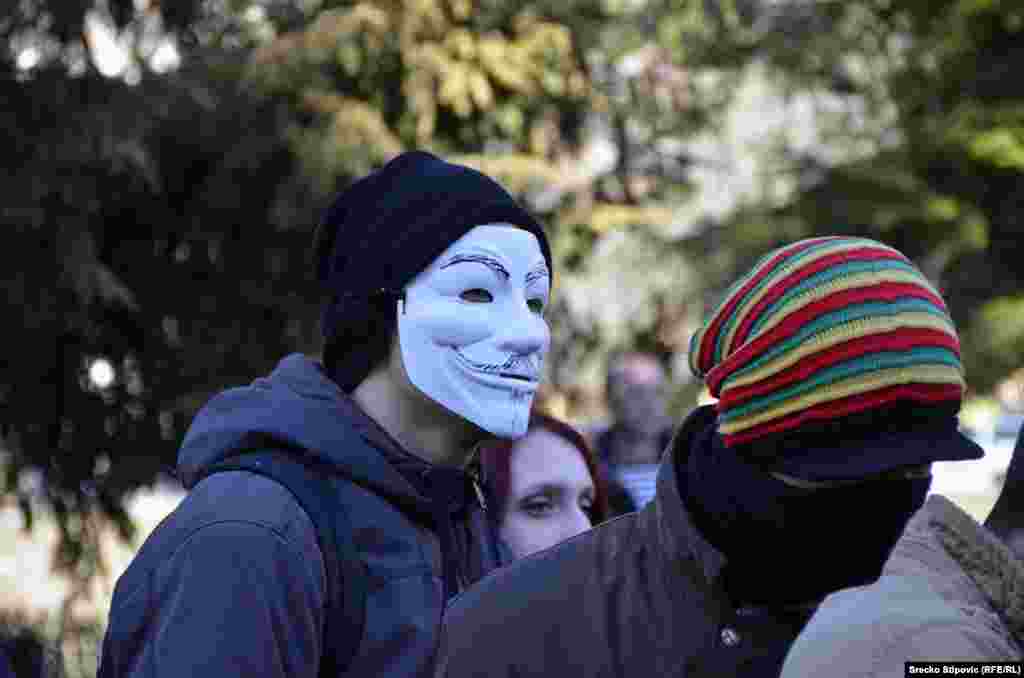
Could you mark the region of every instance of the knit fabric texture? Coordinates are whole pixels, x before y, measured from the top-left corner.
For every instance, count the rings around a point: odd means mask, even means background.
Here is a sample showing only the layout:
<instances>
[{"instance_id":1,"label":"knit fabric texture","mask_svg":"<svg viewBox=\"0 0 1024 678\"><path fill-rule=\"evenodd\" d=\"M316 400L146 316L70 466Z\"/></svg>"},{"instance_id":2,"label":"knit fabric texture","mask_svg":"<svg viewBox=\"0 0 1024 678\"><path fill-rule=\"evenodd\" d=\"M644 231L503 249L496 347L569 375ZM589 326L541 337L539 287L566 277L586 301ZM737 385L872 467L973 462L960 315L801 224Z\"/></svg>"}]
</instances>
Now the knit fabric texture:
<instances>
[{"instance_id":1,"label":"knit fabric texture","mask_svg":"<svg viewBox=\"0 0 1024 678\"><path fill-rule=\"evenodd\" d=\"M727 445L736 446L791 433L800 428L898 405L925 405L955 412L966 390L957 333L943 299L919 270L897 250L866 238L826 237L800 241L770 253L733 285L691 341L689 357L691 370L705 381L712 396L718 399L719 431Z\"/></svg>"},{"instance_id":2,"label":"knit fabric texture","mask_svg":"<svg viewBox=\"0 0 1024 678\"><path fill-rule=\"evenodd\" d=\"M474 227L487 224L506 223L523 228L536 236L549 270L553 272L550 249L543 227L497 182L472 168L448 162L427 152L411 151L399 155L381 168L357 181L340 194L327 211L317 236L318 278L332 297L323 310L323 333L329 339L338 323L358 324L366 321L362 309L366 299L378 294L394 296L448 247Z\"/></svg>"}]
</instances>

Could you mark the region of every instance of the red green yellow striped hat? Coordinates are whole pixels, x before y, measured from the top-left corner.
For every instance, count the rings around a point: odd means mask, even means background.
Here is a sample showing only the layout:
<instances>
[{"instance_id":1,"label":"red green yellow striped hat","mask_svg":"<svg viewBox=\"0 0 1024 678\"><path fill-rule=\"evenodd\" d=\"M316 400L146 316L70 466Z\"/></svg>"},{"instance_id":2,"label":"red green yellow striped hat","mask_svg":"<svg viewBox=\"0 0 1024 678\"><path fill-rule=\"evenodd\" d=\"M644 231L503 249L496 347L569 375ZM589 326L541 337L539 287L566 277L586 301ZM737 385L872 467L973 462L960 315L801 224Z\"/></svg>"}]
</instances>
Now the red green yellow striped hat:
<instances>
[{"instance_id":1,"label":"red green yellow striped hat","mask_svg":"<svg viewBox=\"0 0 1024 678\"><path fill-rule=\"evenodd\" d=\"M729 447L771 439L845 419L902 403L957 414L965 389L958 336L943 299L923 275L901 252L872 240L848 237L824 237L799 241L768 254L734 284L691 341L689 358L692 371L703 379L717 402L719 432ZM977 458L975 447L957 458Z\"/></svg>"}]
</instances>

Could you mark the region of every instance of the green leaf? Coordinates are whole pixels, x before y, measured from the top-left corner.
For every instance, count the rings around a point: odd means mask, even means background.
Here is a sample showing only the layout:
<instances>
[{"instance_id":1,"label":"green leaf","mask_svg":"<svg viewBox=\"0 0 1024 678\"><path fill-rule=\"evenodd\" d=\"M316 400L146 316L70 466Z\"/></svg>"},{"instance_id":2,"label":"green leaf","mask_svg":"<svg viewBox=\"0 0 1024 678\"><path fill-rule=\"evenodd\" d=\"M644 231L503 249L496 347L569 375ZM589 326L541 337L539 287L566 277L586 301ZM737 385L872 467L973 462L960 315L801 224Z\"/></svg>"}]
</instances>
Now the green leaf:
<instances>
[{"instance_id":1,"label":"green leaf","mask_svg":"<svg viewBox=\"0 0 1024 678\"><path fill-rule=\"evenodd\" d=\"M1024 170L1024 130L1008 128L998 128L981 133L970 142L969 149L972 156L981 161L989 163L1003 169L1013 169Z\"/></svg>"}]
</instances>

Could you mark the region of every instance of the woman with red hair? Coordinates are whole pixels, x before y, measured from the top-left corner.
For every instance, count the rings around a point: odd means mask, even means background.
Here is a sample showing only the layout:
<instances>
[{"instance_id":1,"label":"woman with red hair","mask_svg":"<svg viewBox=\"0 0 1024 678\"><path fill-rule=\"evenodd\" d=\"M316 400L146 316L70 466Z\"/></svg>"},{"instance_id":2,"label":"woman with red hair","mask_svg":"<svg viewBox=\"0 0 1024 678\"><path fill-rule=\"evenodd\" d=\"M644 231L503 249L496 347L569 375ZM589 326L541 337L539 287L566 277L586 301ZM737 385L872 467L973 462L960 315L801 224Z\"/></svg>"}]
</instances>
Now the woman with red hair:
<instances>
[{"instance_id":1,"label":"woman with red hair","mask_svg":"<svg viewBox=\"0 0 1024 678\"><path fill-rule=\"evenodd\" d=\"M499 536L517 558L547 548L603 522L608 516L607 488L592 451L583 436L571 426L554 418L535 411L531 414L527 435L516 441L497 441L482 449L480 456L481 479L495 507Z\"/></svg>"}]
</instances>

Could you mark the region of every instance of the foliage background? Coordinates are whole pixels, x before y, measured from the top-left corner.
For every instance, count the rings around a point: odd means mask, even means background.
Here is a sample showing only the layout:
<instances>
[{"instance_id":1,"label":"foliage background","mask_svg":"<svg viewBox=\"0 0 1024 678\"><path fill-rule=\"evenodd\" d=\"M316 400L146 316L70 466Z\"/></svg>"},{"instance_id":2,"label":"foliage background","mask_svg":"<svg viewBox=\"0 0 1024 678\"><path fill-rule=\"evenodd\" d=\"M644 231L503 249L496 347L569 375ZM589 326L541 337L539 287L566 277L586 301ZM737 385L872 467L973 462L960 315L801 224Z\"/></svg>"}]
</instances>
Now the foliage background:
<instances>
[{"instance_id":1,"label":"foliage background","mask_svg":"<svg viewBox=\"0 0 1024 678\"><path fill-rule=\"evenodd\" d=\"M100 535L113 528L127 541L139 537L126 506L139 488L154 485L173 465L177 446L194 412L214 391L264 375L288 351L318 352L317 291L307 248L321 208L338 189L404 149L427 148L496 175L546 222L557 262L548 407L576 421L601 415L601 373L609 350L628 346L657 352L673 375L677 415L690 406L697 391L684 366L688 338L728 281L768 249L796 238L825 233L863 234L895 245L919 263L944 291L961 330L970 387L984 396L1021 366L1024 353L1024 260L1018 253L1024 195L1024 9L1012 0L178 0L23 0L0 4L0 161L5 179L0 204L3 335L0 375L4 504L18 507L28 530L40 512L56 526L54 567L72 582L56 632L72 632L77 604L93 595L90 583L105 571ZM110 388L96 388L86 371L97 357L111 361L118 377Z\"/></svg>"}]
</instances>

